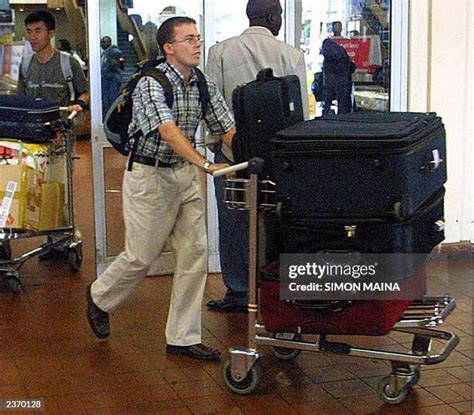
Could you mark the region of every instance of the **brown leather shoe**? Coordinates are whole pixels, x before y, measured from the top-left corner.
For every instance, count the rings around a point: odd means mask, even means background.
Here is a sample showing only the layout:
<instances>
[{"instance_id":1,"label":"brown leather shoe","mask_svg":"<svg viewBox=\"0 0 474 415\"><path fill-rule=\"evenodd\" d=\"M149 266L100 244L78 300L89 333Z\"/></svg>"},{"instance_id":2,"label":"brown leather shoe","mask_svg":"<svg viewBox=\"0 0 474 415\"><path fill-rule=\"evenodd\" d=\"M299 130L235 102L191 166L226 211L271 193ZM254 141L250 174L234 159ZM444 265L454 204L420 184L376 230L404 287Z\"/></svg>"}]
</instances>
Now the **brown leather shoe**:
<instances>
[{"instance_id":1,"label":"brown leather shoe","mask_svg":"<svg viewBox=\"0 0 474 415\"><path fill-rule=\"evenodd\" d=\"M183 355L188 356L192 358L204 360L220 360L220 354L219 350L210 348L202 344L198 344L189 346L184 346L166 345L166 352L170 354Z\"/></svg>"},{"instance_id":2,"label":"brown leather shoe","mask_svg":"<svg viewBox=\"0 0 474 415\"><path fill-rule=\"evenodd\" d=\"M104 339L110 336L109 313L103 311L93 302L91 294L91 284L89 284L86 289L87 309L87 318L90 326L96 337Z\"/></svg>"}]
</instances>

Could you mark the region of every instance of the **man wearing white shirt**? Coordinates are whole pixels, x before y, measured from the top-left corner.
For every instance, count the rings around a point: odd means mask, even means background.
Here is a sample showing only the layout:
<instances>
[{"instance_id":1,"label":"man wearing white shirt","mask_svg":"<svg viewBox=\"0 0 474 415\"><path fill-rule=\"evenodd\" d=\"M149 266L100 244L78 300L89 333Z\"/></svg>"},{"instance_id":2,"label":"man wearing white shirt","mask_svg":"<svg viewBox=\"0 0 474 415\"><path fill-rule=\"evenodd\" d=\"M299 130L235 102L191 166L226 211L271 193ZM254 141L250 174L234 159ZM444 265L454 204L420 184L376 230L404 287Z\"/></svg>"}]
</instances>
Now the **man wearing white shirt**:
<instances>
[{"instance_id":1,"label":"man wearing white shirt","mask_svg":"<svg viewBox=\"0 0 474 415\"><path fill-rule=\"evenodd\" d=\"M282 9L279 0L249 0L246 11L250 27L241 34L218 43L210 48L207 66L207 73L217 84L230 108L232 108L232 94L236 86L255 80L258 72L265 68L272 68L275 76L279 77L296 74L300 79L304 116L308 120L308 103L304 55L302 51L276 39L282 24ZM210 300L207 305L209 309L222 312L237 312L246 310L248 287L248 212L227 210L223 201L224 195L224 178L214 178L219 218L219 238L221 269L227 290L225 297L221 300ZM215 154L215 162L233 163L232 149L224 144Z\"/></svg>"}]
</instances>

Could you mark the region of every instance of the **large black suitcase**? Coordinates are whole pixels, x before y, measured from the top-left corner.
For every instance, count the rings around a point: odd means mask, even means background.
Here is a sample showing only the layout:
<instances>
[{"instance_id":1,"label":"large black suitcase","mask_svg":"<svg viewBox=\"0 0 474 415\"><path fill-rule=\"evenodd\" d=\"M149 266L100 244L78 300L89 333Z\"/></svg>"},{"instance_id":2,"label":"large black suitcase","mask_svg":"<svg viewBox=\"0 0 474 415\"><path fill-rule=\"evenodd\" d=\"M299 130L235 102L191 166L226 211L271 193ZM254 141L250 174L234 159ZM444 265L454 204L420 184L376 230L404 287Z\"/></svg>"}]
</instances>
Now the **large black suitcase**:
<instances>
[{"instance_id":1,"label":"large black suitcase","mask_svg":"<svg viewBox=\"0 0 474 415\"><path fill-rule=\"evenodd\" d=\"M318 118L298 124L278 132L272 140L272 178L276 183L277 200L281 202L282 211L290 216L391 218L399 221L410 216L442 187L446 180L446 153L445 130L440 117L433 113L379 113L358 112Z\"/></svg>"},{"instance_id":2,"label":"large black suitcase","mask_svg":"<svg viewBox=\"0 0 474 415\"><path fill-rule=\"evenodd\" d=\"M264 69L258 72L256 80L235 88L232 99L237 131L232 147L235 162L242 162L256 156L269 160L269 141L277 131L302 121L304 118L299 77L292 75L281 77L274 77L272 69Z\"/></svg>"},{"instance_id":3,"label":"large black suitcase","mask_svg":"<svg viewBox=\"0 0 474 415\"><path fill-rule=\"evenodd\" d=\"M280 224L280 236L279 241L281 253L315 253L323 251L356 251L362 253L385 254L400 253L427 254L431 252L433 248L444 240L444 187L437 194L421 207L415 214L401 222L394 222L381 218L377 219L357 218L337 218L333 219L321 218L285 218Z\"/></svg>"},{"instance_id":4,"label":"large black suitcase","mask_svg":"<svg viewBox=\"0 0 474 415\"><path fill-rule=\"evenodd\" d=\"M54 127L60 116L59 105L57 102L30 97L13 95L0 95L0 138L14 138L31 142L43 142L53 139L55 134Z\"/></svg>"}]
</instances>

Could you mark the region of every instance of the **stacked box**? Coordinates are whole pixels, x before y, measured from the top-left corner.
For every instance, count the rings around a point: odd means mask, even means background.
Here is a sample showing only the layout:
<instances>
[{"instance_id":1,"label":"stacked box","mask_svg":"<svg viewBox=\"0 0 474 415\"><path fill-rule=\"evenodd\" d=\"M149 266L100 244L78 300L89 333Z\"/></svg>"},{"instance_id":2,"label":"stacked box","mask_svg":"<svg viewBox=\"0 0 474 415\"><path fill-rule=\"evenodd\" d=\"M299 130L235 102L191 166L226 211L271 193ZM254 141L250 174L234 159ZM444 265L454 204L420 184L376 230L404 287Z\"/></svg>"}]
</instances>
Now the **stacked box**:
<instances>
[{"instance_id":1,"label":"stacked box","mask_svg":"<svg viewBox=\"0 0 474 415\"><path fill-rule=\"evenodd\" d=\"M41 196L41 186L43 182L43 173L28 166L21 164L15 165L0 165L0 197L1 209L0 216L5 217L5 223L0 225L6 228L20 228L36 230L35 223L39 223ZM11 203L8 209L5 207L4 198L9 184L14 186L14 190L11 195Z\"/></svg>"},{"instance_id":2,"label":"stacked box","mask_svg":"<svg viewBox=\"0 0 474 415\"><path fill-rule=\"evenodd\" d=\"M44 182L41 187L41 197L39 223L37 225L37 230L41 231L46 230L59 228L64 226L64 209L65 197L64 184L56 182Z\"/></svg>"}]
</instances>

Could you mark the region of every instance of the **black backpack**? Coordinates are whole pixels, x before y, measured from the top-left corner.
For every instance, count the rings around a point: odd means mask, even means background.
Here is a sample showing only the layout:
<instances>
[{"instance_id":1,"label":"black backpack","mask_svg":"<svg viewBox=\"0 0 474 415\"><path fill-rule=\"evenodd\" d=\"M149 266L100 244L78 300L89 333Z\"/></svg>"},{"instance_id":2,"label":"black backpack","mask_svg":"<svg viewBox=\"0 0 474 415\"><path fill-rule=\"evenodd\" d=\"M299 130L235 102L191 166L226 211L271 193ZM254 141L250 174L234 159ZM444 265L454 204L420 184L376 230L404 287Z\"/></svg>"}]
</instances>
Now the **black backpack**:
<instances>
[{"instance_id":1,"label":"black backpack","mask_svg":"<svg viewBox=\"0 0 474 415\"><path fill-rule=\"evenodd\" d=\"M173 92L173 86L163 71L155 67L161 63L165 62L164 58L154 60L150 60L139 66L129 81L122 89L120 94L109 109L104 119L104 130L107 138L114 148L123 155L128 156L130 152L129 143L131 139L135 139L134 146L136 149L137 139L144 134L140 130L129 136L128 129L132 119L133 102L132 98L133 92L140 79L145 76L150 76L160 83L164 90L165 99L169 108L172 108L174 99ZM210 103L210 98L207 84L204 74L196 67L197 83L199 91L199 99L204 115Z\"/></svg>"},{"instance_id":2,"label":"black backpack","mask_svg":"<svg viewBox=\"0 0 474 415\"><path fill-rule=\"evenodd\" d=\"M323 72L318 72L314 73L314 79L311 86L313 94L317 102L320 102L324 101L324 81Z\"/></svg>"}]
</instances>

